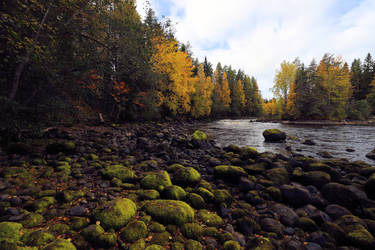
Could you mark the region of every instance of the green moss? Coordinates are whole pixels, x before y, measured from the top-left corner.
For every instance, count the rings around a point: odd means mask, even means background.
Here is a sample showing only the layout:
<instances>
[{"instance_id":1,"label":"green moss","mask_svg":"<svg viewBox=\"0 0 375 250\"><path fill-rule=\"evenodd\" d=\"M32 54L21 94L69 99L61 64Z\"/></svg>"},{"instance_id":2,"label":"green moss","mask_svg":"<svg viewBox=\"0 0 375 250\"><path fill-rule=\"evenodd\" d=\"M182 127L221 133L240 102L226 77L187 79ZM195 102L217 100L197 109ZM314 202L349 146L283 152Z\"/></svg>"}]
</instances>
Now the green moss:
<instances>
[{"instance_id":1,"label":"green moss","mask_svg":"<svg viewBox=\"0 0 375 250\"><path fill-rule=\"evenodd\" d=\"M141 239L137 241L131 245L130 244L129 250L142 250L146 248L146 244L144 239Z\"/></svg>"},{"instance_id":2,"label":"green moss","mask_svg":"<svg viewBox=\"0 0 375 250\"><path fill-rule=\"evenodd\" d=\"M63 239L58 239L53 242L49 244L45 247L44 246L43 250L76 250L76 248L70 241Z\"/></svg>"},{"instance_id":3,"label":"green moss","mask_svg":"<svg viewBox=\"0 0 375 250\"><path fill-rule=\"evenodd\" d=\"M186 196L186 193L184 189L178 186L172 185L173 186L169 186L164 189L162 194L164 198L174 200L184 200Z\"/></svg>"},{"instance_id":4,"label":"green moss","mask_svg":"<svg viewBox=\"0 0 375 250\"><path fill-rule=\"evenodd\" d=\"M98 245L104 248L110 248L116 245L117 240L117 236L116 233L112 232L107 232L109 233L104 233L100 235L98 241Z\"/></svg>"},{"instance_id":5,"label":"green moss","mask_svg":"<svg viewBox=\"0 0 375 250\"><path fill-rule=\"evenodd\" d=\"M59 223L57 224L55 224L50 227L49 230L51 232L55 235L60 235L64 234L70 230L70 227L68 225Z\"/></svg>"},{"instance_id":6,"label":"green moss","mask_svg":"<svg viewBox=\"0 0 375 250\"><path fill-rule=\"evenodd\" d=\"M154 233L152 234L152 238L150 242L152 244L156 244L166 246L171 238L171 236L169 232L166 231L162 233Z\"/></svg>"},{"instance_id":7,"label":"green moss","mask_svg":"<svg viewBox=\"0 0 375 250\"><path fill-rule=\"evenodd\" d=\"M222 225L224 223L221 217L214 213L210 211L206 210L199 210L198 215L199 219L203 221L203 223L207 225L208 226L218 227Z\"/></svg>"},{"instance_id":8,"label":"green moss","mask_svg":"<svg viewBox=\"0 0 375 250\"><path fill-rule=\"evenodd\" d=\"M141 181L141 186L146 189L155 189L159 191L162 191L165 187L173 185L172 184L169 175L166 171L158 171L160 172L155 172L146 174L144 178Z\"/></svg>"},{"instance_id":9,"label":"green moss","mask_svg":"<svg viewBox=\"0 0 375 250\"><path fill-rule=\"evenodd\" d=\"M186 167L188 168L183 168L179 169L175 172L174 177L173 179L175 183L184 186L189 186L197 184L200 180L201 176L199 172L193 168L191 167Z\"/></svg>"},{"instance_id":10,"label":"green moss","mask_svg":"<svg viewBox=\"0 0 375 250\"><path fill-rule=\"evenodd\" d=\"M227 241L234 240L232 234L228 232L222 232L220 233L219 233L217 237L221 243L223 243Z\"/></svg>"},{"instance_id":11,"label":"green moss","mask_svg":"<svg viewBox=\"0 0 375 250\"><path fill-rule=\"evenodd\" d=\"M104 203L102 206L94 210L93 215L94 213L94 218L98 221L100 221L104 228L108 229L111 228L115 229L119 229L124 226L135 216L137 208L134 202L128 199L124 198L116 198L118 199L108 202Z\"/></svg>"},{"instance_id":12,"label":"green moss","mask_svg":"<svg viewBox=\"0 0 375 250\"><path fill-rule=\"evenodd\" d=\"M43 216L41 214L35 213L30 213L20 222L24 227L28 227L29 228L37 226L41 224L44 220Z\"/></svg>"},{"instance_id":13,"label":"green moss","mask_svg":"<svg viewBox=\"0 0 375 250\"><path fill-rule=\"evenodd\" d=\"M327 173L320 171L313 171L305 173L305 174L302 178L305 184L309 184L313 185L317 187L321 187L331 181L331 176Z\"/></svg>"},{"instance_id":14,"label":"green moss","mask_svg":"<svg viewBox=\"0 0 375 250\"><path fill-rule=\"evenodd\" d=\"M281 167L279 168L275 168L267 170L266 169L265 176L274 183L278 185L280 185L285 184L289 182L289 175L286 169Z\"/></svg>"},{"instance_id":15,"label":"green moss","mask_svg":"<svg viewBox=\"0 0 375 250\"><path fill-rule=\"evenodd\" d=\"M1 222L0 225L0 242L2 239L7 240L13 242L15 242L19 240L20 238L20 231L23 227L22 224L13 222Z\"/></svg>"},{"instance_id":16,"label":"green moss","mask_svg":"<svg viewBox=\"0 0 375 250\"><path fill-rule=\"evenodd\" d=\"M213 193L206 189L202 187L199 187L196 191L202 198L203 196L203 199L207 202L213 201L214 197Z\"/></svg>"},{"instance_id":17,"label":"green moss","mask_svg":"<svg viewBox=\"0 0 375 250\"><path fill-rule=\"evenodd\" d=\"M141 220L147 224L148 223L152 221L152 220L151 216L147 215L143 215L140 219ZM140 212L140 215L145 213L142 212L144 211Z\"/></svg>"},{"instance_id":18,"label":"green moss","mask_svg":"<svg viewBox=\"0 0 375 250\"><path fill-rule=\"evenodd\" d=\"M164 250L166 249L162 246L156 244L152 244L154 245L151 245L145 248L147 249L144 250Z\"/></svg>"},{"instance_id":19,"label":"green moss","mask_svg":"<svg viewBox=\"0 0 375 250\"><path fill-rule=\"evenodd\" d=\"M33 160L32 163L34 165L40 166L41 165L45 165L47 162L45 160L38 158L37 158Z\"/></svg>"},{"instance_id":20,"label":"green moss","mask_svg":"<svg viewBox=\"0 0 375 250\"><path fill-rule=\"evenodd\" d=\"M56 190L48 189L50 190L44 190L40 192L39 191L38 197L41 198L47 196L55 196L56 194Z\"/></svg>"},{"instance_id":21,"label":"green moss","mask_svg":"<svg viewBox=\"0 0 375 250\"><path fill-rule=\"evenodd\" d=\"M141 200L154 200L159 198L160 196L159 192L157 190L151 189L149 190L139 190L138 189L137 194Z\"/></svg>"},{"instance_id":22,"label":"green moss","mask_svg":"<svg viewBox=\"0 0 375 250\"><path fill-rule=\"evenodd\" d=\"M70 202L74 200L82 197L85 195L84 191L80 190L65 190L61 192L58 192L56 195L56 199L60 201L61 202L66 202L64 203Z\"/></svg>"},{"instance_id":23,"label":"green moss","mask_svg":"<svg viewBox=\"0 0 375 250\"><path fill-rule=\"evenodd\" d=\"M227 165L219 165L214 168L214 175L219 178L234 180L238 180L241 176L247 176L247 174L245 170L243 168L235 166Z\"/></svg>"},{"instance_id":24,"label":"green moss","mask_svg":"<svg viewBox=\"0 0 375 250\"><path fill-rule=\"evenodd\" d=\"M278 129L266 129L263 133L264 136L273 135L271 134L276 134L285 133Z\"/></svg>"},{"instance_id":25,"label":"green moss","mask_svg":"<svg viewBox=\"0 0 375 250\"><path fill-rule=\"evenodd\" d=\"M155 219L161 222L161 223L172 224L182 225L188 222L192 222L194 218L194 211L189 205L182 201L166 200L156 200L152 201L149 201L145 204L144 208L148 214L149 214Z\"/></svg>"},{"instance_id":26,"label":"green moss","mask_svg":"<svg viewBox=\"0 0 375 250\"><path fill-rule=\"evenodd\" d=\"M103 174L106 178L111 179L115 177L117 178L123 182L129 182L134 181L134 180L136 177L135 172L132 170L122 165L110 165L112 166L107 166L103 172Z\"/></svg>"},{"instance_id":27,"label":"green moss","mask_svg":"<svg viewBox=\"0 0 375 250\"><path fill-rule=\"evenodd\" d=\"M72 217L71 220L70 228L73 230L79 230L89 225L89 219L85 217Z\"/></svg>"},{"instance_id":28,"label":"green moss","mask_svg":"<svg viewBox=\"0 0 375 250\"><path fill-rule=\"evenodd\" d=\"M124 230L121 234L121 238L125 241L128 242L134 242L142 238L145 238L147 235L147 228L146 224L142 221L134 221L132 222L131 222L126 226Z\"/></svg>"},{"instance_id":29,"label":"green moss","mask_svg":"<svg viewBox=\"0 0 375 250\"><path fill-rule=\"evenodd\" d=\"M282 201L283 198L280 189L273 186L272 186L265 188L265 193L266 193L274 200L278 202Z\"/></svg>"},{"instance_id":30,"label":"green moss","mask_svg":"<svg viewBox=\"0 0 375 250\"><path fill-rule=\"evenodd\" d=\"M195 223L187 223L182 226L181 231L184 236L188 238L199 240L200 240L203 233L203 229L199 224Z\"/></svg>"},{"instance_id":31,"label":"green moss","mask_svg":"<svg viewBox=\"0 0 375 250\"><path fill-rule=\"evenodd\" d=\"M207 135L203 132L199 130L196 130L193 134L192 136L193 140L197 140L199 141L203 140L207 140Z\"/></svg>"},{"instance_id":32,"label":"green moss","mask_svg":"<svg viewBox=\"0 0 375 250\"><path fill-rule=\"evenodd\" d=\"M232 196L231 195L227 190L222 189L218 189L213 191L214 199L212 200L216 203L225 203L230 204L233 200Z\"/></svg>"},{"instance_id":33,"label":"green moss","mask_svg":"<svg viewBox=\"0 0 375 250\"><path fill-rule=\"evenodd\" d=\"M202 244L200 242L190 239L185 242L185 250L202 250L203 248L202 249Z\"/></svg>"},{"instance_id":34,"label":"green moss","mask_svg":"<svg viewBox=\"0 0 375 250\"><path fill-rule=\"evenodd\" d=\"M223 249L226 250L241 250L241 247L239 243L235 241L231 240L230 241L226 241L223 246Z\"/></svg>"},{"instance_id":35,"label":"green moss","mask_svg":"<svg viewBox=\"0 0 375 250\"><path fill-rule=\"evenodd\" d=\"M55 241L55 237L51 234L41 230L40 230L29 233L25 233L27 234L23 235L22 240L26 245L31 246L41 246L53 241L54 239Z\"/></svg>"},{"instance_id":36,"label":"green moss","mask_svg":"<svg viewBox=\"0 0 375 250\"><path fill-rule=\"evenodd\" d=\"M150 233L151 232L157 233L161 233L165 231L166 231L166 230L165 226L157 222L152 222L149 226Z\"/></svg>"},{"instance_id":37,"label":"green moss","mask_svg":"<svg viewBox=\"0 0 375 250\"><path fill-rule=\"evenodd\" d=\"M206 189L210 191L212 191L212 186L210 182L209 184L209 182L202 179L201 179L198 185L198 187L201 187Z\"/></svg>"},{"instance_id":38,"label":"green moss","mask_svg":"<svg viewBox=\"0 0 375 250\"><path fill-rule=\"evenodd\" d=\"M187 199L188 201L194 208L199 209L203 208L205 206L205 202L203 198L199 195L194 193L190 193L187 195Z\"/></svg>"},{"instance_id":39,"label":"green moss","mask_svg":"<svg viewBox=\"0 0 375 250\"><path fill-rule=\"evenodd\" d=\"M41 198L35 201L32 205L32 210L36 212L43 212L51 205L55 203L54 197L47 196L42 198Z\"/></svg>"}]
</instances>

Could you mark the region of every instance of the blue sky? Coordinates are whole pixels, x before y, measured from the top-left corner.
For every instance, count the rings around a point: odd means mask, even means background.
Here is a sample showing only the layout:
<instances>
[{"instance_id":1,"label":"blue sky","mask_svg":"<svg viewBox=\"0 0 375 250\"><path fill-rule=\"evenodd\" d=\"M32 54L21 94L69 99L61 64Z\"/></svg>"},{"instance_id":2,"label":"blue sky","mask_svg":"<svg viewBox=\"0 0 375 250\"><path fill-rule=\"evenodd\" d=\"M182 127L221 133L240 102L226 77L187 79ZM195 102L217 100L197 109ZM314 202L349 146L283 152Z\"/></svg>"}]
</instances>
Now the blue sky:
<instances>
[{"instance_id":1,"label":"blue sky","mask_svg":"<svg viewBox=\"0 0 375 250\"><path fill-rule=\"evenodd\" d=\"M276 71L283 60L292 61L297 57L307 64L314 58L319 61L325 52L341 56L350 63L355 58L364 58L369 51L375 57L375 0L234 0L230 1L224 0L150 0L151 5L159 17L168 15L176 24L176 36L182 42L187 42L191 44L194 55L202 61L205 56L215 65L219 62L243 70L257 79L263 96L269 98L273 96L270 89L273 85L273 79ZM141 14L145 0L138 0L137 5Z\"/></svg>"}]
</instances>

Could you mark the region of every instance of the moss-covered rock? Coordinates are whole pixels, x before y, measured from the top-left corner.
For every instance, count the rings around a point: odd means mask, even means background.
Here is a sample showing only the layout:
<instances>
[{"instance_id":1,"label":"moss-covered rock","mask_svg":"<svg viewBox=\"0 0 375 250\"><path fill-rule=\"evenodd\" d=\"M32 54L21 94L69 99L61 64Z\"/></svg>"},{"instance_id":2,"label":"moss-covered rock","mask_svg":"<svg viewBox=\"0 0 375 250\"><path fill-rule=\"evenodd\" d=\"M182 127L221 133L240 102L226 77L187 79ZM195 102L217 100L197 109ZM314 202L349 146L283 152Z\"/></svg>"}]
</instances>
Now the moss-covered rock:
<instances>
[{"instance_id":1,"label":"moss-covered rock","mask_svg":"<svg viewBox=\"0 0 375 250\"><path fill-rule=\"evenodd\" d=\"M173 164L168 167L168 172L174 173L181 169L182 169L186 168L182 165L180 164L175 163L177 164Z\"/></svg>"},{"instance_id":2,"label":"moss-covered rock","mask_svg":"<svg viewBox=\"0 0 375 250\"><path fill-rule=\"evenodd\" d=\"M151 245L145 248L145 250L164 250L166 249L162 246L156 244L152 244L154 245Z\"/></svg>"},{"instance_id":3,"label":"moss-covered rock","mask_svg":"<svg viewBox=\"0 0 375 250\"><path fill-rule=\"evenodd\" d=\"M36 246L38 247L44 245L53 241L54 239L55 241L55 237L51 234L42 230L38 230L33 232L27 233L22 237L22 242L29 246Z\"/></svg>"},{"instance_id":4,"label":"moss-covered rock","mask_svg":"<svg viewBox=\"0 0 375 250\"><path fill-rule=\"evenodd\" d=\"M200 141L203 140L207 140L208 137L207 136L205 133L199 130L197 130L193 133L192 138L194 140Z\"/></svg>"},{"instance_id":5,"label":"moss-covered rock","mask_svg":"<svg viewBox=\"0 0 375 250\"><path fill-rule=\"evenodd\" d=\"M40 214L36 213L30 213L21 221L20 222L23 226L29 228L34 227L39 225L44 221L44 217Z\"/></svg>"},{"instance_id":6,"label":"moss-covered rock","mask_svg":"<svg viewBox=\"0 0 375 250\"><path fill-rule=\"evenodd\" d=\"M190 193L187 195L187 199L188 201L194 208L199 209L204 208L205 204L205 202L203 198L199 195L194 193Z\"/></svg>"},{"instance_id":7,"label":"moss-covered rock","mask_svg":"<svg viewBox=\"0 0 375 250\"><path fill-rule=\"evenodd\" d=\"M195 223L187 223L183 225L181 229L182 234L186 237L192 239L200 240L203 233L203 229L199 224Z\"/></svg>"},{"instance_id":8,"label":"moss-covered rock","mask_svg":"<svg viewBox=\"0 0 375 250\"><path fill-rule=\"evenodd\" d=\"M123 198L118 198L114 200L105 203L100 207L94 210L93 214L96 221L100 221L104 228L107 229L112 228L116 230L124 226L135 216L137 208L134 202L129 199Z\"/></svg>"},{"instance_id":9,"label":"moss-covered rock","mask_svg":"<svg viewBox=\"0 0 375 250\"><path fill-rule=\"evenodd\" d=\"M162 191L165 187L173 185L172 184L169 175L166 171L161 171L157 172L147 173L143 179L141 181L141 186L146 189L155 189L159 191Z\"/></svg>"},{"instance_id":10,"label":"moss-covered rock","mask_svg":"<svg viewBox=\"0 0 375 250\"><path fill-rule=\"evenodd\" d=\"M148 201L144 206L145 211L149 214L155 219L161 222L161 223L172 224L182 225L188 222L192 222L194 218L194 211L189 205L182 201L168 200L154 200L152 201Z\"/></svg>"},{"instance_id":11,"label":"moss-covered rock","mask_svg":"<svg viewBox=\"0 0 375 250\"><path fill-rule=\"evenodd\" d=\"M133 182L136 177L135 172L127 167L126 167L122 165L110 165L112 166L107 166L103 172L103 174L106 178L111 179L115 177L117 178L123 182Z\"/></svg>"},{"instance_id":12,"label":"moss-covered rock","mask_svg":"<svg viewBox=\"0 0 375 250\"><path fill-rule=\"evenodd\" d=\"M230 241L226 241L223 246L223 249L226 250L241 250L241 247L239 243L235 241L231 240Z\"/></svg>"},{"instance_id":13,"label":"moss-covered rock","mask_svg":"<svg viewBox=\"0 0 375 250\"><path fill-rule=\"evenodd\" d=\"M174 183L184 186L191 186L197 184L200 180L201 176L199 172L193 168L191 167L186 167L188 168L183 168L179 169L175 172L174 177L173 179Z\"/></svg>"},{"instance_id":14,"label":"moss-covered rock","mask_svg":"<svg viewBox=\"0 0 375 250\"><path fill-rule=\"evenodd\" d=\"M251 147L245 147L240 150L240 157L242 160L253 159L257 157L259 153L258 152L255 148Z\"/></svg>"},{"instance_id":15,"label":"moss-covered rock","mask_svg":"<svg viewBox=\"0 0 375 250\"><path fill-rule=\"evenodd\" d=\"M131 245L130 244L129 250L142 250L146 248L146 243L144 239L141 239L137 241Z\"/></svg>"},{"instance_id":16,"label":"moss-covered rock","mask_svg":"<svg viewBox=\"0 0 375 250\"><path fill-rule=\"evenodd\" d=\"M276 168L270 169L265 171L265 174L266 178L267 178L277 185L281 185L286 184L289 182L289 175L286 169L282 167L278 167L280 168Z\"/></svg>"},{"instance_id":17,"label":"moss-covered rock","mask_svg":"<svg viewBox=\"0 0 375 250\"><path fill-rule=\"evenodd\" d=\"M199 210L198 215L199 219L203 221L202 222L208 226L218 227L220 226L224 223L221 217L214 213L210 211L203 209L204 210Z\"/></svg>"},{"instance_id":18,"label":"moss-covered rock","mask_svg":"<svg viewBox=\"0 0 375 250\"><path fill-rule=\"evenodd\" d=\"M301 178L303 179L303 183L307 185L313 185L319 188L323 186L331 181L331 177L329 174L322 171L311 171L311 172L304 173L306 174Z\"/></svg>"},{"instance_id":19,"label":"moss-covered rock","mask_svg":"<svg viewBox=\"0 0 375 250\"><path fill-rule=\"evenodd\" d=\"M263 133L263 135L265 139L266 142L280 142L285 141L286 137L286 133L278 129L266 129Z\"/></svg>"},{"instance_id":20,"label":"moss-covered rock","mask_svg":"<svg viewBox=\"0 0 375 250\"><path fill-rule=\"evenodd\" d=\"M43 250L76 250L76 247L69 241L65 239L56 239L56 240L44 247Z\"/></svg>"},{"instance_id":21,"label":"moss-covered rock","mask_svg":"<svg viewBox=\"0 0 375 250\"><path fill-rule=\"evenodd\" d=\"M208 189L201 187L200 187L196 189L196 191L206 202L210 202L213 201L214 197L213 193L208 190Z\"/></svg>"},{"instance_id":22,"label":"moss-covered rock","mask_svg":"<svg viewBox=\"0 0 375 250\"><path fill-rule=\"evenodd\" d=\"M230 204L233 200L233 199L231 195L227 190L221 189L217 189L213 191L214 199L213 197L213 202L220 204L221 203L225 203Z\"/></svg>"},{"instance_id":23,"label":"moss-covered rock","mask_svg":"<svg viewBox=\"0 0 375 250\"><path fill-rule=\"evenodd\" d=\"M171 249L172 250L184 250L184 244L180 242L174 242L173 244L172 242Z\"/></svg>"},{"instance_id":24,"label":"moss-covered rock","mask_svg":"<svg viewBox=\"0 0 375 250\"><path fill-rule=\"evenodd\" d=\"M35 212L43 212L51 205L55 203L55 201L54 197L47 196L45 197L44 197L35 201L32 205L32 210Z\"/></svg>"},{"instance_id":25,"label":"moss-covered rock","mask_svg":"<svg viewBox=\"0 0 375 250\"><path fill-rule=\"evenodd\" d=\"M373 236L368 231L365 227L359 224L355 224L355 225L348 226L345 228L346 234L345 236L350 243L360 248L367 249L373 249L375 246L375 240Z\"/></svg>"},{"instance_id":26,"label":"moss-covered rock","mask_svg":"<svg viewBox=\"0 0 375 250\"><path fill-rule=\"evenodd\" d=\"M311 219L307 217L300 217L296 225L305 231L309 232L313 232L318 230L318 228L315 222Z\"/></svg>"},{"instance_id":27,"label":"moss-covered rock","mask_svg":"<svg viewBox=\"0 0 375 250\"><path fill-rule=\"evenodd\" d=\"M138 197L142 200L154 200L160 198L160 195L158 191L153 189L150 189L146 190L138 190L137 193Z\"/></svg>"},{"instance_id":28,"label":"moss-covered rock","mask_svg":"<svg viewBox=\"0 0 375 250\"><path fill-rule=\"evenodd\" d=\"M165 231L166 232L158 233L153 233L150 242L152 244L156 244L164 246L167 246L170 239L172 238L169 232Z\"/></svg>"},{"instance_id":29,"label":"moss-covered rock","mask_svg":"<svg viewBox=\"0 0 375 250\"><path fill-rule=\"evenodd\" d=\"M186 196L186 193L184 189L178 186L173 185L167 187L163 190L162 195L165 199L178 200L184 200Z\"/></svg>"},{"instance_id":30,"label":"moss-covered rock","mask_svg":"<svg viewBox=\"0 0 375 250\"><path fill-rule=\"evenodd\" d=\"M166 227L163 225L157 222L152 222L149 226L149 231L152 232L157 233L161 233L165 231L166 231Z\"/></svg>"},{"instance_id":31,"label":"moss-covered rock","mask_svg":"<svg viewBox=\"0 0 375 250\"><path fill-rule=\"evenodd\" d=\"M70 228L73 230L77 230L76 231L81 229L89 225L89 221L90 222L88 218L84 217L72 217L71 220Z\"/></svg>"},{"instance_id":32,"label":"moss-covered rock","mask_svg":"<svg viewBox=\"0 0 375 250\"><path fill-rule=\"evenodd\" d=\"M20 232L21 231L23 227L22 224L13 222L1 222L0 225L0 245L3 240L9 242L14 242L14 243L20 240L21 235Z\"/></svg>"},{"instance_id":33,"label":"moss-covered rock","mask_svg":"<svg viewBox=\"0 0 375 250\"><path fill-rule=\"evenodd\" d=\"M134 221L132 222L131 222L126 226L124 230L121 234L121 238L125 241L128 242L134 242L142 238L145 238L147 235L147 228L146 224L142 221Z\"/></svg>"},{"instance_id":34,"label":"moss-covered rock","mask_svg":"<svg viewBox=\"0 0 375 250\"><path fill-rule=\"evenodd\" d=\"M235 166L227 165L219 165L214 168L214 175L219 178L231 180L236 181L241 177L243 176L247 176L247 174L245 170L243 168Z\"/></svg>"},{"instance_id":35,"label":"moss-covered rock","mask_svg":"<svg viewBox=\"0 0 375 250\"><path fill-rule=\"evenodd\" d=\"M185 242L185 250L202 250L203 248L201 243L195 240L190 239Z\"/></svg>"},{"instance_id":36,"label":"moss-covered rock","mask_svg":"<svg viewBox=\"0 0 375 250\"><path fill-rule=\"evenodd\" d=\"M366 193L368 196L369 197L373 199L375 198L375 173L371 175L368 179L365 185L365 189Z\"/></svg>"},{"instance_id":37,"label":"moss-covered rock","mask_svg":"<svg viewBox=\"0 0 375 250\"><path fill-rule=\"evenodd\" d=\"M60 235L64 234L70 230L70 227L68 225L60 223L52 225L49 229L49 232L53 233L55 235Z\"/></svg>"},{"instance_id":38,"label":"moss-covered rock","mask_svg":"<svg viewBox=\"0 0 375 250\"><path fill-rule=\"evenodd\" d=\"M217 228L215 227L205 227L203 230L203 235L206 236L213 237L217 237L217 236L219 232Z\"/></svg>"},{"instance_id":39,"label":"moss-covered rock","mask_svg":"<svg viewBox=\"0 0 375 250\"><path fill-rule=\"evenodd\" d=\"M49 154L57 154L61 152L65 154L69 154L74 153L76 147L74 142L70 141L66 141L68 142L55 142L48 144L46 148L46 152Z\"/></svg>"},{"instance_id":40,"label":"moss-covered rock","mask_svg":"<svg viewBox=\"0 0 375 250\"><path fill-rule=\"evenodd\" d=\"M92 225L91 225L82 230L81 234L86 240L92 243L97 243L99 239L99 237L103 234L104 234L105 231L100 225L94 224Z\"/></svg>"}]
</instances>

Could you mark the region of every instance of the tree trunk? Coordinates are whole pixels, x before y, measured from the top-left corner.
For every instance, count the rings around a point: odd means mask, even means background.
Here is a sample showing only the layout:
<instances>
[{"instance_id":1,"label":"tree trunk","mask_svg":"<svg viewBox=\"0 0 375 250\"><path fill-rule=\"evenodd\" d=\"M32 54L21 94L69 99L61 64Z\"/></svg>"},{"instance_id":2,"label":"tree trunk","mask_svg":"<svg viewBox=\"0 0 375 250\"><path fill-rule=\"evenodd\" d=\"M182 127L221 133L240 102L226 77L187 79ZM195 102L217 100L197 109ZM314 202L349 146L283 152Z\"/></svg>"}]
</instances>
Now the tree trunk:
<instances>
[{"instance_id":1,"label":"tree trunk","mask_svg":"<svg viewBox=\"0 0 375 250\"><path fill-rule=\"evenodd\" d=\"M12 83L12 87L11 91L9 95L9 99L12 101L15 99L19 86L20 79L26 65L30 61L30 57L34 50L34 48L30 48L30 49L26 51L26 54L18 65L14 74L13 80ZM46 11L40 24L36 34L35 35L32 39L36 43L38 39L42 28L45 23L49 13L52 6L52 1L51 1Z\"/></svg>"}]
</instances>

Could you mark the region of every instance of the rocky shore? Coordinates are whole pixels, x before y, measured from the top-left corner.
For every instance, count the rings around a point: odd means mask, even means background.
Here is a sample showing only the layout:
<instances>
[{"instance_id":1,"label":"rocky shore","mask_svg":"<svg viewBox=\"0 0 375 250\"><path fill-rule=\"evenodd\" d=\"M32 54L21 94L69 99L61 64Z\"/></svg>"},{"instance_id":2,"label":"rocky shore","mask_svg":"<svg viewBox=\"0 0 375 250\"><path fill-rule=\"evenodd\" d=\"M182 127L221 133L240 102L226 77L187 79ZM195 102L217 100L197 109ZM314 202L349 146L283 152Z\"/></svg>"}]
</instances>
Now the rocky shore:
<instances>
[{"instance_id":1,"label":"rocky shore","mask_svg":"<svg viewBox=\"0 0 375 250\"><path fill-rule=\"evenodd\" d=\"M89 126L57 127L46 132L43 138L32 140L26 144L13 144L0 152L0 249L100 249L195 249L223 249L227 250L248 249L310 249L375 249L375 167L362 162L353 162L343 159L329 159L323 161L297 154L290 157L268 152L260 153L254 148L232 146L220 148L202 132L195 130L194 123L175 123L130 124L107 126Z\"/></svg>"}]
</instances>

